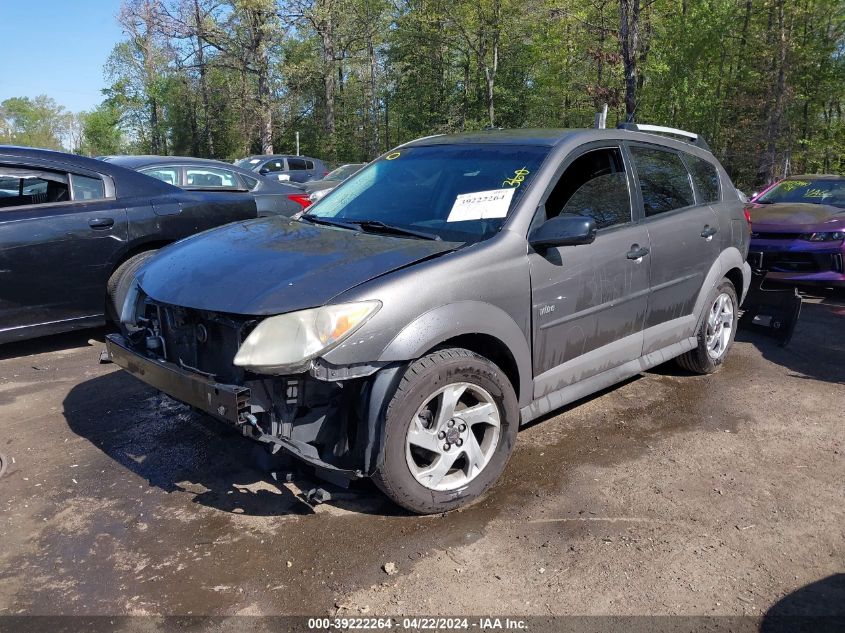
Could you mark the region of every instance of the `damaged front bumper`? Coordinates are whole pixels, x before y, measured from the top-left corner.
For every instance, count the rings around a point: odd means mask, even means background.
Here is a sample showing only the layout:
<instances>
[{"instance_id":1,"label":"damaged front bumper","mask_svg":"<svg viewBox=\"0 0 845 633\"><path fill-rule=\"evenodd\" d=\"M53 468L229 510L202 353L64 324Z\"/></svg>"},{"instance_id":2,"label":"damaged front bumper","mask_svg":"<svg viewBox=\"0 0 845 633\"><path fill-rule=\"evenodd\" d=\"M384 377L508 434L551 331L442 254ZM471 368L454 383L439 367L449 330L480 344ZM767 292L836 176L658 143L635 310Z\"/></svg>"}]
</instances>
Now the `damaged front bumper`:
<instances>
[{"instance_id":1,"label":"damaged front bumper","mask_svg":"<svg viewBox=\"0 0 845 633\"><path fill-rule=\"evenodd\" d=\"M228 384L135 349L131 341L118 333L106 336L106 348L108 359L137 378L176 399L238 428L244 436L269 446L273 454L281 450L313 467L318 475L337 484L370 475L376 469L381 433L381 398L395 372L389 368L371 378L338 383L310 380L305 376L290 377L255 377L241 385Z\"/></svg>"}]
</instances>

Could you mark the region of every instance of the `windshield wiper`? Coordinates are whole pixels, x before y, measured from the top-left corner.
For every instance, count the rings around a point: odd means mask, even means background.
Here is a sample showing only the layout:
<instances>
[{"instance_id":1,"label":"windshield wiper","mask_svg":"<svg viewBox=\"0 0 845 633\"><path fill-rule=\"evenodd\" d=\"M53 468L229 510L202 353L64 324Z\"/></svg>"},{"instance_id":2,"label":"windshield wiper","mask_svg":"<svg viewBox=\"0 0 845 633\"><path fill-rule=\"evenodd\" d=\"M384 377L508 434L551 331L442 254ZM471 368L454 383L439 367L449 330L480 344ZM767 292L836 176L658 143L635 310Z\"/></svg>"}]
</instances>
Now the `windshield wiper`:
<instances>
[{"instance_id":1,"label":"windshield wiper","mask_svg":"<svg viewBox=\"0 0 845 633\"><path fill-rule=\"evenodd\" d=\"M361 228L356 224L350 223L335 219L308 214L302 214L299 219L302 221L306 221L310 223L339 227L356 231L361 231Z\"/></svg>"},{"instance_id":2,"label":"windshield wiper","mask_svg":"<svg viewBox=\"0 0 845 633\"><path fill-rule=\"evenodd\" d=\"M422 239L440 241L442 238L438 235L426 232L411 229L395 225L385 223L378 220L368 220L349 220L350 223L360 226L364 230L370 232L375 232L392 233L414 237Z\"/></svg>"}]
</instances>

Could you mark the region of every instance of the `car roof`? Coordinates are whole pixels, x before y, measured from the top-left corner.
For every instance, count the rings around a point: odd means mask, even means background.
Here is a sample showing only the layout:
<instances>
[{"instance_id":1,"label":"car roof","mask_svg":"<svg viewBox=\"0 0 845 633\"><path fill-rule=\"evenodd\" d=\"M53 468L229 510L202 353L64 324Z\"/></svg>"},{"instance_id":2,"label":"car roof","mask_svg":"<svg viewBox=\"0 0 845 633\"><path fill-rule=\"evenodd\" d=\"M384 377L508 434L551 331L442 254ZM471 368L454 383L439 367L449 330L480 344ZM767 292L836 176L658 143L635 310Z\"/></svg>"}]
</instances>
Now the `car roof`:
<instances>
[{"instance_id":1,"label":"car roof","mask_svg":"<svg viewBox=\"0 0 845 633\"><path fill-rule=\"evenodd\" d=\"M495 144L554 147L570 141L584 143L595 141L624 140L663 145L669 148L713 156L710 152L691 143L661 134L612 128L604 129L580 128L549 129L545 128L520 128L516 129L493 129L459 134L435 135L411 141L399 147L463 144Z\"/></svg>"},{"instance_id":2,"label":"car roof","mask_svg":"<svg viewBox=\"0 0 845 633\"><path fill-rule=\"evenodd\" d=\"M178 156L134 155L109 156L106 161L135 170L150 166L161 165L181 165L203 167L215 167L229 170L254 180L258 178L257 174L253 171L227 162L212 159Z\"/></svg>"},{"instance_id":3,"label":"car roof","mask_svg":"<svg viewBox=\"0 0 845 633\"><path fill-rule=\"evenodd\" d=\"M112 178L118 196L151 195L162 193L171 193L178 188L118 164L102 160L59 151L37 148L13 146L0 146L0 157L16 159L48 161L70 171L75 168L106 175Z\"/></svg>"},{"instance_id":4,"label":"car roof","mask_svg":"<svg viewBox=\"0 0 845 633\"><path fill-rule=\"evenodd\" d=\"M155 164L194 164L212 166L219 166L233 168L233 164L218 160L183 156L140 155L117 155L104 158L109 162L129 167L134 168Z\"/></svg>"},{"instance_id":5,"label":"car roof","mask_svg":"<svg viewBox=\"0 0 845 633\"><path fill-rule=\"evenodd\" d=\"M277 158L299 158L314 161L323 162L319 159L308 156L303 155L275 154L269 154L267 155L253 155L247 156L237 160L247 160L258 159L267 160Z\"/></svg>"},{"instance_id":6,"label":"car roof","mask_svg":"<svg viewBox=\"0 0 845 633\"><path fill-rule=\"evenodd\" d=\"M845 180L845 176L841 175L833 174L797 174L795 175L791 175L784 178L786 180L804 180L808 179L817 180Z\"/></svg>"}]
</instances>

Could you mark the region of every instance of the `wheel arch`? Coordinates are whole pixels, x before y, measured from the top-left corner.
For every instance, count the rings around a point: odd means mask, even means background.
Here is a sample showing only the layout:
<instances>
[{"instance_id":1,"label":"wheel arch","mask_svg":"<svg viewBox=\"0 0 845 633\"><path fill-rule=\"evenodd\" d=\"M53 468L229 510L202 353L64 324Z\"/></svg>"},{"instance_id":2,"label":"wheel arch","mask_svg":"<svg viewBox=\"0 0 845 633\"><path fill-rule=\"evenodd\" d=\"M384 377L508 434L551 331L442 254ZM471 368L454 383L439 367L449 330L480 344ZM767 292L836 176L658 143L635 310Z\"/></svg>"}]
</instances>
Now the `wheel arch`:
<instances>
[{"instance_id":1,"label":"wheel arch","mask_svg":"<svg viewBox=\"0 0 845 633\"><path fill-rule=\"evenodd\" d=\"M142 252L153 250L157 250L172 243L174 240L148 240L150 241L136 242L124 251L121 252L120 256L111 263L108 273L109 277L125 262L132 257Z\"/></svg>"},{"instance_id":2,"label":"wheel arch","mask_svg":"<svg viewBox=\"0 0 845 633\"><path fill-rule=\"evenodd\" d=\"M533 394L533 380L530 348L523 330L508 313L496 306L484 302L465 301L438 307L422 315L407 325L394 337L381 354L379 360L384 362L411 361L421 357L439 347L462 347L487 358L499 366L511 383L521 407L531 401Z\"/></svg>"},{"instance_id":3,"label":"wheel arch","mask_svg":"<svg viewBox=\"0 0 845 633\"><path fill-rule=\"evenodd\" d=\"M737 248L729 247L721 252L717 259L712 264L698 295L693 314L697 316L697 322L700 322L706 308L705 303L710 290L716 286L722 278L728 278L736 289L738 301L741 304L749 288L751 279L751 271L750 266Z\"/></svg>"}]
</instances>

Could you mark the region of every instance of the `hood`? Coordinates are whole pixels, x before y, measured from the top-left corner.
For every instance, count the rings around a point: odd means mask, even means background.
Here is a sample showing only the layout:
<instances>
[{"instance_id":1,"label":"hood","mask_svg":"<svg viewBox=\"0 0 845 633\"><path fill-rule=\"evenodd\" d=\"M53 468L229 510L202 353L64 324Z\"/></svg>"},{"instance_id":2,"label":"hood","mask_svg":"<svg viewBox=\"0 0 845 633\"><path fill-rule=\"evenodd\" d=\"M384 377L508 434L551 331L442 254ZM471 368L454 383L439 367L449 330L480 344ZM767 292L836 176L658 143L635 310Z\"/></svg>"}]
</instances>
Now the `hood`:
<instances>
[{"instance_id":1,"label":"hood","mask_svg":"<svg viewBox=\"0 0 845 633\"><path fill-rule=\"evenodd\" d=\"M757 226L782 227L786 229L804 228L808 229L816 227L820 230L835 230L839 226L845 225L845 209L828 205L801 203L778 203L774 204L753 204L749 206L753 226Z\"/></svg>"},{"instance_id":2,"label":"hood","mask_svg":"<svg viewBox=\"0 0 845 633\"><path fill-rule=\"evenodd\" d=\"M308 224L276 216L227 225L178 242L151 259L140 271L138 278L143 292L156 301L195 309L249 315L278 314L323 305L340 293L379 276L458 247L459 243L423 240L371 234L339 228Z\"/></svg>"}]
</instances>

